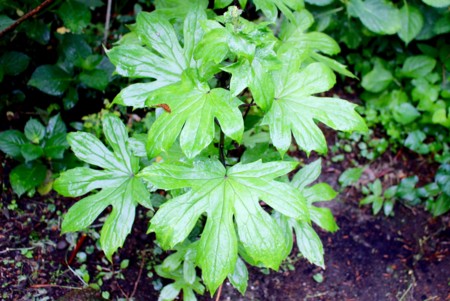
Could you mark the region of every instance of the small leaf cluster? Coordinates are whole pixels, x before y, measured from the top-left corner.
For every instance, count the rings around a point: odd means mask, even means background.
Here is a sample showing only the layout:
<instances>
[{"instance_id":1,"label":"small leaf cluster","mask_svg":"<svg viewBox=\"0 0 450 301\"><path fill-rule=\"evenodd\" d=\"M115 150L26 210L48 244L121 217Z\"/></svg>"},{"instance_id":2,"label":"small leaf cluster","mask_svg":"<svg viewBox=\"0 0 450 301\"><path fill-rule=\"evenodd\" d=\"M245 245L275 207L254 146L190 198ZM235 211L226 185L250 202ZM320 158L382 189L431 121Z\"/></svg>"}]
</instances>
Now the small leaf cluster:
<instances>
[{"instance_id":1,"label":"small leaf cluster","mask_svg":"<svg viewBox=\"0 0 450 301\"><path fill-rule=\"evenodd\" d=\"M67 131L66 126L58 113L49 119L46 127L39 120L32 118L25 124L24 133L17 130L9 130L0 132L0 150L9 156L22 163L12 169L9 176L11 185L15 193L20 196L25 193L33 195L37 186L40 193L46 193L51 190L52 185L51 174L51 166L58 170L58 164L64 166L64 159L69 146L66 140Z\"/></svg>"}]
</instances>

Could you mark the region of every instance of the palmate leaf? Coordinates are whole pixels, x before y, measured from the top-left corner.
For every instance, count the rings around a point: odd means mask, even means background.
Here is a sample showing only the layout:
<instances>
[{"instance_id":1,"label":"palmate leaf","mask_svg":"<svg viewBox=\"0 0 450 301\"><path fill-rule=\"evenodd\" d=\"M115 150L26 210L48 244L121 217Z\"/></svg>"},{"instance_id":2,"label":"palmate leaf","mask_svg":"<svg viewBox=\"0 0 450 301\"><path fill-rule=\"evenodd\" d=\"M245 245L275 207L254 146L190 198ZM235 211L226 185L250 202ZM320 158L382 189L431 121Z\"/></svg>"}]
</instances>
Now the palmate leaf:
<instances>
[{"instance_id":1,"label":"palmate leaf","mask_svg":"<svg viewBox=\"0 0 450 301\"><path fill-rule=\"evenodd\" d=\"M282 230L277 223L259 204L260 199L273 208L285 215L298 220L310 220L306 202L300 191L287 184L273 180L295 169L297 162L281 162L238 164L226 170L218 160L199 160L191 167L163 163L144 168L138 175L162 189L192 188L189 192L174 198L162 205L151 221L149 231L155 232L158 240L164 249L169 249L184 241L195 225L198 219L203 213L207 213L207 221L199 242L197 264L202 269L203 281L212 294L228 275L233 274L238 256L238 244L253 261L276 270L286 255L284 251L285 241Z\"/></svg>"},{"instance_id":2,"label":"palmate leaf","mask_svg":"<svg viewBox=\"0 0 450 301\"><path fill-rule=\"evenodd\" d=\"M327 145L324 135L314 121L319 121L334 129L344 131L366 131L367 129L363 119L354 111L355 105L342 99L323 97L315 97L310 95L329 90L335 84L335 77L331 70L321 63L312 63L299 72L299 66L302 60L301 56L291 50L281 55L285 66L282 70L273 72L274 82L276 82L275 95L272 106L264 118L264 123L269 125L271 140L274 145L283 156L291 144L291 131L294 136L299 147L308 154L313 150L323 153L327 153Z\"/></svg>"},{"instance_id":3,"label":"palmate leaf","mask_svg":"<svg viewBox=\"0 0 450 301\"><path fill-rule=\"evenodd\" d=\"M140 83L131 85L121 91L114 100L115 103L136 107L145 107L145 101L151 92L163 87L180 81L183 71L192 66L193 68L197 64L193 57L193 50L195 46L203 36L203 32L200 26L200 21L206 19L206 15L202 3L197 3L197 6L192 6L184 21L184 48L180 45L175 31L172 25L166 18L159 14L142 12L138 15L136 26L133 30L139 37L144 45L132 44L126 44L115 47L107 51L107 54L112 63L116 66L116 72L121 75L133 78L151 78L156 80L148 83Z\"/></svg>"},{"instance_id":4,"label":"palmate leaf","mask_svg":"<svg viewBox=\"0 0 450 301\"><path fill-rule=\"evenodd\" d=\"M115 115L109 114L104 116L103 123L103 129L106 139L113 150L113 153L98 139L94 135L80 132L68 134L68 141L74 153L80 160L99 167L104 170L99 170L83 167L72 169L65 172L56 180L53 187L61 195L74 197L83 195L97 188L102 190L82 199L70 208L63 221L62 228L63 233L85 230L109 205L113 205L113 210L106 220L101 232L100 242L103 250L110 261L112 255L118 248L123 246L124 241L131 230L135 215L135 208L139 202L145 207L149 202L150 194L142 181L134 176L139 172L139 163L138 158L132 155L128 148L128 137L125 125Z\"/></svg>"},{"instance_id":5,"label":"palmate leaf","mask_svg":"<svg viewBox=\"0 0 450 301\"><path fill-rule=\"evenodd\" d=\"M168 151L179 135L181 148L188 158L193 158L212 142L215 134L215 130L214 119L217 119L222 131L229 137L239 142L241 141L244 127L242 115L238 107L241 102L237 98L233 97L229 91L221 88L210 89L207 84L196 82L192 70L189 70L184 74L182 82L162 88L153 94L146 103L149 107L164 103L170 107L170 112L164 112L154 123L149 132L147 150L149 157L153 157L157 155L162 151Z\"/></svg>"}]
</instances>

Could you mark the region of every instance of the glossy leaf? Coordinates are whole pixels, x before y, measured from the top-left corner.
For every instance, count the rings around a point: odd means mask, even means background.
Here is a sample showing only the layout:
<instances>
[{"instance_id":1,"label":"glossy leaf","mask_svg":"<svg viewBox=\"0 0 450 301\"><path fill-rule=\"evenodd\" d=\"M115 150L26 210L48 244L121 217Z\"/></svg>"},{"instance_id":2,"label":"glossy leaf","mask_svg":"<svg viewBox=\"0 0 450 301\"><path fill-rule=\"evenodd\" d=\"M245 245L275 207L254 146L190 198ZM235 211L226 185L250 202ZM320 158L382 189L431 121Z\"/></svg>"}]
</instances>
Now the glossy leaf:
<instances>
[{"instance_id":1,"label":"glossy leaf","mask_svg":"<svg viewBox=\"0 0 450 301\"><path fill-rule=\"evenodd\" d=\"M109 114L104 116L103 123L103 129L106 139L113 150L112 152L92 134L82 133L72 133L68 135L68 140L72 150L79 159L88 163L104 168L104 170L96 170L88 168L76 168L65 172L54 182L54 189L59 193L66 196L79 196L95 189L103 189L99 192L84 198L70 208L63 221L62 232L71 232L83 230L89 226L104 210L107 206L112 205L113 209L107 218L101 232L100 242L103 250L110 261L112 255L124 242L131 229L135 215L135 208L139 202L145 206L149 204L150 195L144 184L134 176L139 170L139 163L138 158L133 156L128 148L128 137L125 125L115 115Z\"/></svg>"},{"instance_id":2,"label":"glossy leaf","mask_svg":"<svg viewBox=\"0 0 450 301\"><path fill-rule=\"evenodd\" d=\"M287 173L296 166L296 162L279 162L261 163L260 161L249 164L238 164L226 170L219 161L213 160L197 161L192 167L169 164L154 165L141 171L140 176L163 189L173 189L185 187L191 187L190 191L163 204L152 220L149 230L156 233L157 239L165 249L172 248L186 238L202 213L206 212L208 216L199 244L199 249L203 251L197 255L197 263L201 267L204 281L212 294L226 277L234 271L237 258L237 247L238 239L246 253L255 261L276 269L284 258L281 250L284 243L282 232L275 220L260 207L258 201L262 200L278 211L291 217L309 219L305 201L301 194L288 184L273 181L273 179ZM237 237L233 217L237 227Z\"/></svg>"},{"instance_id":3,"label":"glossy leaf","mask_svg":"<svg viewBox=\"0 0 450 301\"><path fill-rule=\"evenodd\" d=\"M25 126L24 133L28 140L29 140L33 143L37 144L44 138L46 130L45 128L38 120L31 118L26 124Z\"/></svg>"},{"instance_id":4,"label":"glossy leaf","mask_svg":"<svg viewBox=\"0 0 450 301\"><path fill-rule=\"evenodd\" d=\"M443 192L449 196L450 196L450 165L448 164L444 164L439 167L439 168L436 175L436 181Z\"/></svg>"},{"instance_id":5,"label":"glossy leaf","mask_svg":"<svg viewBox=\"0 0 450 301\"><path fill-rule=\"evenodd\" d=\"M32 75L28 83L30 85L37 88L43 92L55 96L59 96L63 94L67 89L71 81L73 80L71 75L57 66L51 65L42 65L37 68Z\"/></svg>"},{"instance_id":6,"label":"glossy leaf","mask_svg":"<svg viewBox=\"0 0 450 301\"><path fill-rule=\"evenodd\" d=\"M323 153L327 153L327 145L324 137L314 120L322 122L334 129L345 131L367 131L366 126L362 118L354 111L355 105L344 100L336 98L315 97L310 95L328 90L335 84L335 76L330 69L320 63L312 63L300 72L290 72L286 67L285 71L274 72L274 82L278 83L276 87L274 100L271 108L264 118L264 123L269 125L272 143L283 156L291 144L291 131L300 148L308 154L313 150Z\"/></svg>"},{"instance_id":7,"label":"glossy leaf","mask_svg":"<svg viewBox=\"0 0 450 301\"><path fill-rule=\"evenodd\" d=\"M322 162L321 159L319 159L305 166L300 170L296 173L291 182L292 185L297 188L301 190L302 190L308 185L317 180L320 175L321 171L321 166Z\"/></svg>"},{"instance_id":8,"label":"glossy leaf","mask_svg":"<svg viewBox=\"0 0 450 301\"><path fill-rule=\"evenodd\" d=\"M19 158L21 155L21 146L27 142L27 139L23 133L19 131L15 130L8 130L6 131L0 132L0 150L6 154L14 158Z\"/></svg>"}]
</instances>

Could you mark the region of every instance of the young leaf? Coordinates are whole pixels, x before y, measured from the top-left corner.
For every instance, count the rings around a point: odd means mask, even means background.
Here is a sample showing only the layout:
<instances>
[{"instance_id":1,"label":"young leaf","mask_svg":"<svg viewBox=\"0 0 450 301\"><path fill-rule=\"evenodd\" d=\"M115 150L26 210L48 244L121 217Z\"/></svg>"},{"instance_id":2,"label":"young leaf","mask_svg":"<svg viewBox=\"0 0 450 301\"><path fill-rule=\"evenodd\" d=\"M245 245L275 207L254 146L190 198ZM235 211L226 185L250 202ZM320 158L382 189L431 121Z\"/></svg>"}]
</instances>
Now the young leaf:
<instances>
[{"instance_id":1,"label":"young leaf","mask_svg":"<svg viewBox=\"0 0 450 301\"><path fill-rule=\"evenodd\" d=\"M321 166L322 162L320 158L319 159L307 165L306 165L300 170L296 173L291 182L292 185L297 188L301 190L306 186L317 180L320 175L321 171Z\"/></svg>"},{"instance_id":2,"label":"young leaf","mask_svg":"<svg viewBox=\"0 0 450 301\"><path fill-rule=\"evenodd\" d=\"M116 115L106 114L103 120L103 129L106 139L114 152L109 151L94 135L85 133L72 133L68 135L68 140L73 152L81 160L100 167L105 170L96 170L88 168L77 168L66 171L54 182L54 189L59 193L66 196L79 196L95 189L102 189L101 191L83 199L70 208L63 221L62 228L63 233L83 230L89 226L107 206L112 205L113 210L106 220L101 232L100 242L103 250L110 261L114 252L123 245L134 221L135 209L138 203L148 204L150 195L144 184L134 176L139 170L139 163L138 158L132 155L128 148L128 137L126 127Z\"/></svg>"},{"instance_id":3,"label":"young leaf","mask_svg":"<svg viewBox=\"0 0 450 301\"><path fill-rule=\"evenodd\" d=\"M193 158L212 142L215 134L215 130L214 119L216 118L220 125L223 132L229 137L240 142L242 137L244 127L241 113L238 108L240 101L231 95L229 91L221 88L211 89L205 84L196 82L189 77L189 75L184 75L181 83L172 85L162 88L156 92L147 100L146 105L153 106L164 103L170 107L171 112L164 112L153 124L149 132L147 147L148 154L151 158L157 155L162 151L168 151L179 135L181 148L188 158Z\"/></svg>"},{"instance_id":4,"label":"young leaf","mask_svg":"<svg viewBox=\"0 0 450 301\"><path fill-rule=\"evenodd\" d=\"M310 95L331 89L335 82L335 76L329 68L320 63L312 63L300 72L286 68L282 71L274 71L274 82L278 83L276 87L274 100L271 108L264 118L264 123L269 125L272 142L282 155L288 150L291 142L291 130L299 147L308 154L313 150L323 153L327 153L327 145L324 136L314 120L322 122L334 129L345 131L366 131L367 129L363 119L354 111L355 105L344 100L336 98L315 97Z\"/></svg>"},{"instance_id":5,"label":"young leaf","mask_svg":"<svg viewBox=\"0 0 450 301\"><path fill-rule=\"evenodd\" d=\"M31 118L26 124L25 126L24 133L28 140L29 140L33 143L38 144L44 138L46 130L45 128L38 120Z\"/></svg>"},{"instance_id":6,"label":"young leaf","mask_svg":"<svg viewBox=\"0 0 450 301\"><path fill-rule=\"evenodd\" d=\"M300 192L287 184L272 180L287 173L297 166L295 162L276 162L264 163L260 161L249 164L238 164L226 170L218 160L204 160L195 162L193 168L171 164L158 164L143 169L138 175L163 189L173 189L191 187L190 191L163 204L153 218L149 230L156 233L157 239L165 249L173 248L176 244L182 242L192 230L201 214L207 212L208 218L198 246L203 251L198 253L197 262L202 269L204 282L212 294L228 275L234 272L238 251L238 239L246 253L256 262L275 269L279 266L285 254L281 254L284 244L282 231L274 219L259 206L259 198L281 213L296 219L309 219L305 201ZM238 237L236 235L235 223L236 224Z\"/></svg>"}]
</instances>

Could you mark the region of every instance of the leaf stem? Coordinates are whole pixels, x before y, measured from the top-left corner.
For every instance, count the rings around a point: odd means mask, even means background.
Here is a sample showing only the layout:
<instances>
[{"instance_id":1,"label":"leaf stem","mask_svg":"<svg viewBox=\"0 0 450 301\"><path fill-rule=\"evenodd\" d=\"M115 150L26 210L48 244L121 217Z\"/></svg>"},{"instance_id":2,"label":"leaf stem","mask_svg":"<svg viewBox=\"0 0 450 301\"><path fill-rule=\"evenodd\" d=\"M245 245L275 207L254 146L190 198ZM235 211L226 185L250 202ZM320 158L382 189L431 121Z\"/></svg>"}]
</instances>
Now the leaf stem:
<instances>
[{"instance_id":1,"label":"leaf stem","mask_svg":"<svg viewBox=\"0 0 450 301\"><path fill-rule=\"evenodd\" d=\"M215 301L219 301L221 296L223 285L223 283L222 283L219 288L218 291L217 295L215 299Z\"/></svg>"}]
</instances>

